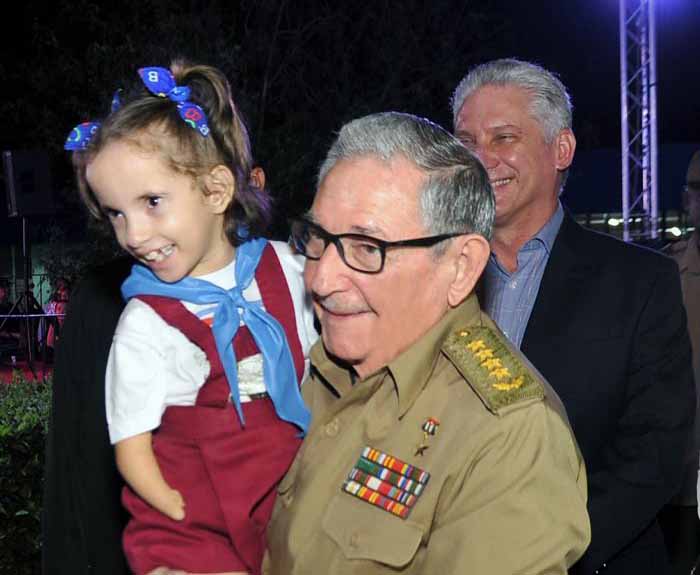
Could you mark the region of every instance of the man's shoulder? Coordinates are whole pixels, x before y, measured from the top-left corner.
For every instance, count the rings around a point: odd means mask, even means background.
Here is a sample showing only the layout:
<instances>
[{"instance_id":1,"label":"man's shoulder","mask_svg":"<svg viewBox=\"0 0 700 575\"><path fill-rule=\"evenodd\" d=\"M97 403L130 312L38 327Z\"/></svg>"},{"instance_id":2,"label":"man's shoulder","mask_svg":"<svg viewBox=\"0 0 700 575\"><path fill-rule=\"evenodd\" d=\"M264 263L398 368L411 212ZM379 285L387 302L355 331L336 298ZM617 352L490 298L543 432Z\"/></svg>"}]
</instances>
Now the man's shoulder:
<instances>
[{"instance_id":1,"label":"man's shoulder","mask_svg":"<svg viewBox=\"0 0 700 575\"><path fill-rule=\"evenodd\" d=\"M563 240L569 242L573 249L580 254L586 254L594 259L598 264L612 266L625 270L638 269L642 272L652 271L659 268L664 269L674 267L671 258L663 250L624 241L611 235L584 227L578 224L573 224Z\"/></svg>"},{"instance_id":2,"label":"man's shoulder","mask_svg":"<svg viewBox=\"0 0 700 575\"><path fill-rule=\"evenodd\" d=\"M135 261L128 257L122 257L105 263L97 264L87 268L77 287L86 291L97 291L101 293L105 290L113 292L120 289L121 285L128 275Z\"/></svg>"},{"instance_id":3,"label":"man's shoulder","mask_svg":"<svg viewBox=\"0 0 700 575\"><path fill-rule=\"evenodd\" d=\"M500 415L517 408L541 401L545 398L545 387L539 376L530 366L519 351L512 346L501 332L493 325L483 324L457 328L450 333L442 345L442 350L466 382L481 401L488 411Z\"/></svg>"},{"instance_id":4,"label":"man's shoulder","mask_svg":"<svg viewBox=\"0 0 700 575\"><path fill-rule=\"evenodd\" d=\"M73 291L69 303L69 310L79 309L83 313L87 313L94 308L102 314L113 310L118 316L123 306L121 295L121 285L128 275L134 260L127 258L120 258L113 261L91 267L84 274Z\"/></svg>"},{"instance_id":5,"label":"man's shoulder","mask_svg":"<svg viewBox=\"0 0 700 575\"><path fill-rule=\"evenodd\" d=\"M662 250L663 253L675 259L679 258L686 252L689 242L688 238L669 243L664 246Z\"/></svg>"}]
</instances>

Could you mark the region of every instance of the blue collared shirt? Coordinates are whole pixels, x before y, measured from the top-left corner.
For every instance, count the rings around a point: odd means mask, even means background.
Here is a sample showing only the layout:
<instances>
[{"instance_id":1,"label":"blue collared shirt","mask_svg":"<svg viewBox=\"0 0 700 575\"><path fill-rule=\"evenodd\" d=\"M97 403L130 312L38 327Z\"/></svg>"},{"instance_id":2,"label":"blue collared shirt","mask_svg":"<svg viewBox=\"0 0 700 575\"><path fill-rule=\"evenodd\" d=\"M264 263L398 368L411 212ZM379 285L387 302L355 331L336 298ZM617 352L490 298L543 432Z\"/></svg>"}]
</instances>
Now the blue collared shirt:
<instances>
[{"instance_id":1,"label":"blue collared shirt","mask_svg":"<svg viewBox=\"0 0 700 575\"><path fill-rule=\"evenodd\" d=\"M534 304L547 261L564 216L561 202L550 219L535 236L525 243L517 254L517 268L512 274L502 267L494 253L491 254L483 278L483 308L497 324L512 343L519 348L521 344Z\"/></svg>"}]
</instances>

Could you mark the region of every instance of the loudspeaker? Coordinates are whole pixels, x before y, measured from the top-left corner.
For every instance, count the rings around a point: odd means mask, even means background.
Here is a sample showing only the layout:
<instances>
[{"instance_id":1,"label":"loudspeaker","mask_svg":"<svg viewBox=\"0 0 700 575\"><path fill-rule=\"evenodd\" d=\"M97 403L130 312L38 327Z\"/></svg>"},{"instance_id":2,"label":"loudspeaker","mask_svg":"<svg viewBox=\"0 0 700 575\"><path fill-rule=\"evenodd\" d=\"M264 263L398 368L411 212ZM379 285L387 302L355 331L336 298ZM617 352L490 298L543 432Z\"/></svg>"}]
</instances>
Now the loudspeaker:
<instances>
[{"instance_id":1,"label":"loudspeaker","mask_svg":"<svg viewBox=\"0 0 700 575\"><path fill-rule=\"evenodd\" d=\"M20 217L50 214L54 211L52 187L49 158L47 152L38 150L30 151L3 151L3 162L6 186L7 206L8 217Z\"/></svg>"}]
</instances>

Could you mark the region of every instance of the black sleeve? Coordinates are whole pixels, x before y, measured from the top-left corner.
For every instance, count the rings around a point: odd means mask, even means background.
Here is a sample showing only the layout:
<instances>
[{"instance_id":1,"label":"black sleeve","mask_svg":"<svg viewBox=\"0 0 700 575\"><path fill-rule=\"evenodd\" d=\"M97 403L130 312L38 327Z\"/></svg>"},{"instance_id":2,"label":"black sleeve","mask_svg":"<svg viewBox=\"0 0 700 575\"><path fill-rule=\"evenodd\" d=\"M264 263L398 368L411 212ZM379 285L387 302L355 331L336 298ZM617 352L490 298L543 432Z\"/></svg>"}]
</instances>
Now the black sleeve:
<instances>
[{"instance_id":1,"label":"black sleeve","mask_svg":"<svg viewBox=\"0 0 700 575\"><path fill-rule=\"evenodd\" d=\"M683 472L683 457L695 414L695 390L690 345L678 271L674 263L670 260L658 272L639 316L631 349L627 378L627 403L618 420L615 438L604 450L605 467L589 475L589 510L593 536L590 547L573 572L582 574L593 574L607 561L613 558L655 520L657 513L679 489Z\"/></svg>"},{"instance_id":2,"label":"black sleeve","mask_svg":"<svg viewBox=\"0 0 700 575\"><path fill-rule=\"evenodd\" d=\"M123 306L119 290L131 262L120 260L87 276L73 292L57 352L53 382L52 414L47 442L42 526L43 536L42 569L44 575L80 575L85 574L126 575L128 571L121 547L121 533L126 522L126 515L120 504L121 479L117 472L107 431L104 397L104 373L114 330Z\"/></svg>"}]
</instances>

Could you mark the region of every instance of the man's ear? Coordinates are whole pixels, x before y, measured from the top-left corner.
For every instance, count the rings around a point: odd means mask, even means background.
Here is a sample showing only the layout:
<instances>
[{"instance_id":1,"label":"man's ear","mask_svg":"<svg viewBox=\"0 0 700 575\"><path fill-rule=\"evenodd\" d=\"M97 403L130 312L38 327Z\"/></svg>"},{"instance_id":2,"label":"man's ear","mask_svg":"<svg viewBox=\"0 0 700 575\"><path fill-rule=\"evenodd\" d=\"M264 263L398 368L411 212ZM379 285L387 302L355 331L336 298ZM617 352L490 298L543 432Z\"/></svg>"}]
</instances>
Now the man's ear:
<instances>
[{"instance_id":1,"label":"man's ear","mask_svg":"<svg viewBox=\"0 0 700 575\"><path fill-rule=\"evenodd\" d=\"M454 264L454 276L447 293L448 303L451 307L455 307L462 303L473 291L487 263L490 253L489 243L483 236L476 234L468 234L455 238L453 247L456 253L452 253ZM452 252L451 248L448 252Z\"/></svg>"},{"instance_id":2,"label":"man's ear","mask_svg":"<svg viewBox=\"0 0 700 575\"><path fill-rule=\"evenodd\" d=\"M556 149L555 150L556 155L555 164L558 171L562 172L569 168L573 160L576 148L576 140L573 132L570 128L562 129L557 136L555 142Z\"/></svg>"},{"instance_id":3,"label":"man's ear","mask_svg":"<svg viewBox=\"0 0 700 575\"><path fill-rule=\"evenodd\" d=\"M204 176L204 183L206 187L205 201L215 214L223 214L231 202L235 193L236 184L233 174L229 168L220 164L211 169L209 173Z\"/></svg>"},{"instance_id":4,"label":"man's ear","mask_svg":"<svg viewBox=\"0 0 700 575\"><path fill-rule=\"evenodd\" d=\"M264 170L261 167L257 166L250 171L249 181L252 186L262 191L265 188L266 178Z\"/></svg>"}]
</instances>

